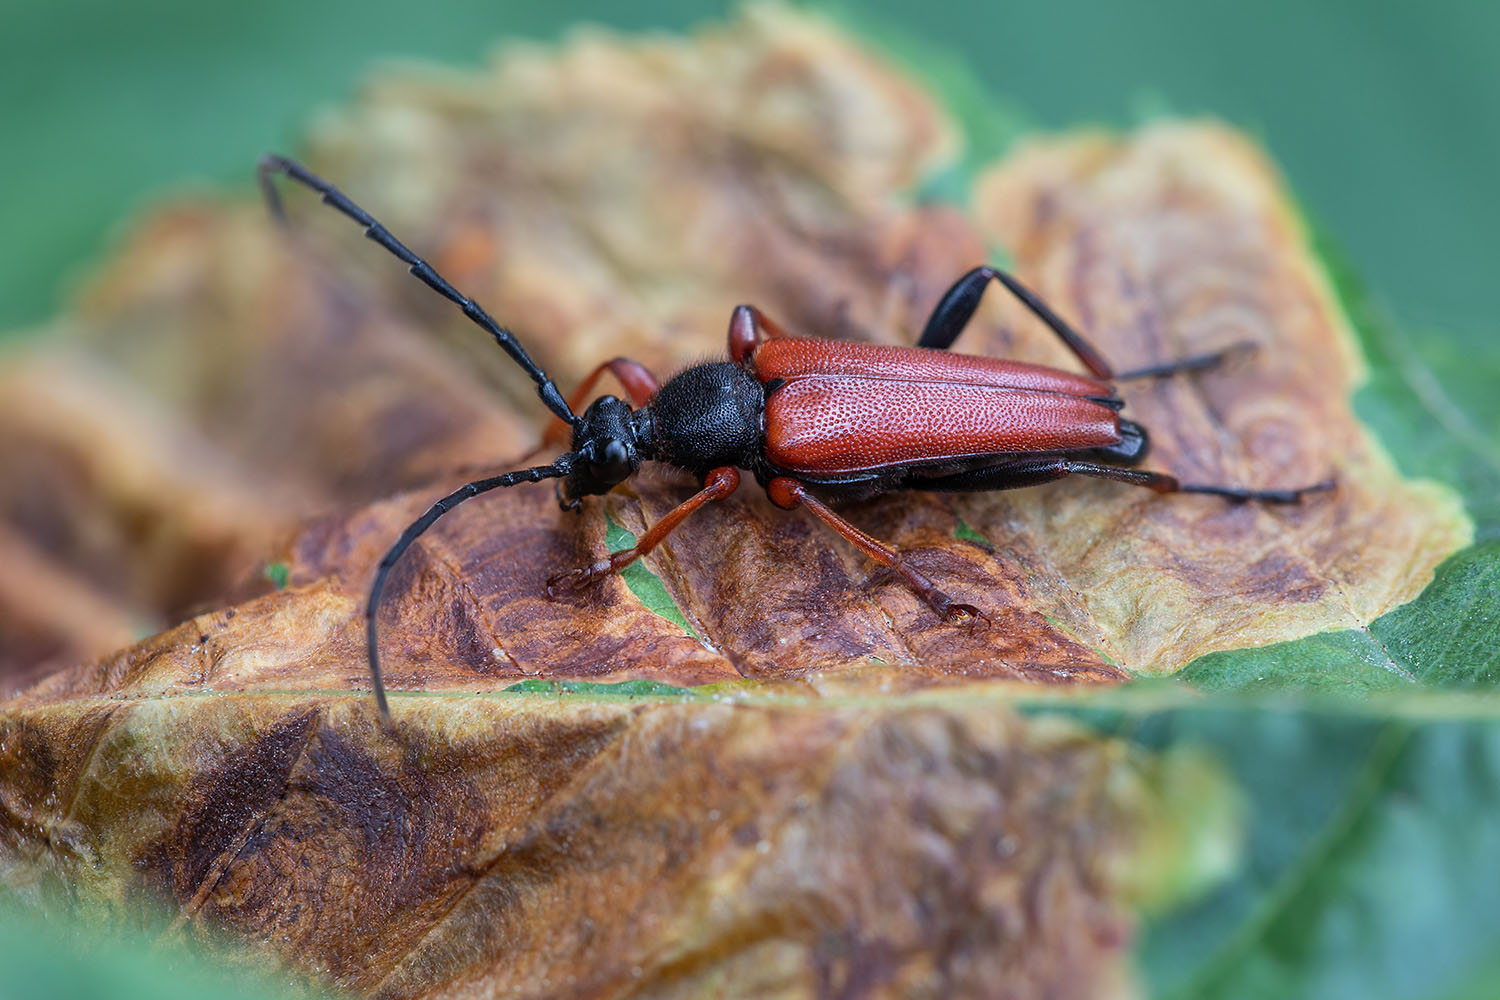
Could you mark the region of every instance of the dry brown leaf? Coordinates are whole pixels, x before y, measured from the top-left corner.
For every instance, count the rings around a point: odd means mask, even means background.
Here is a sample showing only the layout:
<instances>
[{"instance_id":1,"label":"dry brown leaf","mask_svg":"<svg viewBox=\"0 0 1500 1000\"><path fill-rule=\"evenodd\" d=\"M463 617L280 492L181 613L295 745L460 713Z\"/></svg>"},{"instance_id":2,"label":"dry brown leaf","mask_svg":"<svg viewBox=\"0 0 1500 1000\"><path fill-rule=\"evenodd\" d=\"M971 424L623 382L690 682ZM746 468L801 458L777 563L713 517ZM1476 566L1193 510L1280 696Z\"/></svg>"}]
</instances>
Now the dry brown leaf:
<instances>
[{"instance_id":1,"label":"dry brown leaf","mask_svg":"<svg viewBox=\"0 0 1500 1000\"><path fill-rule=\"evenodd\" d=\"M729 304L752 300L799 332L907 343L944 287L998 236L1030 278L1124 367L1253 339L1260 353L1213 373L1127 387L1132 410L1155 434L1155 464L1196 480L1286 487L1338 473L1340 492L1291 509L1156 496L1110 484L1073 482L1011 495L886 498L850 509L858 524L902 546L941 586L991 615L992 629L943 627L903 586L867 580L871 567L805 517L775 511L753 488L688 523L650 561L705 645L646 610L617 582L592 601L546 602L542 579L602 549L601 510L636 533L683 497L691 484L668 473L648 473L577 518L556 513L534 487L486 499L451 517L407 561L391 625L393 685L429 688L489 676L782 677L879 660L919 672L1069 681L1120 679L1122 670L1171 670L1204 653L1365 624L1415 594L1469 530L1455 499L1434 486L1403 483L1352 417L1347 396L1360 376L1357 354L1268 167L1240 141L1211 126L1165 126L1124 141L1095 136L1037 148L996 169L981 189L981 230L945 208L911 208L902 197L947 145L948 128L926 98L819 22L768 8L692 42L581 36L559 51L513 46L484 77L383 77L357 107L318 129L311 158L502 315L566 386L610 355L632 355L661 372L720 350ZM322 523L293 547L294 581L332 581L353 600L362 595L372 556L440 489L526 451L541 411L526 380L446 305L363 245L313 250L278 241L254 209L173 209L149 224L88 295L74 332L121 400L111 415L164 409L205 445L151 447L168 435L127 421L109 467L151 474L96 473L81 485L55 473L6 501L24 535L56 538L87 519L67 505L45 505L47 528L38 532L27 498L60 495L102 524L139 508L109 546L52 549L71 572L140 601L135 617L176 617L253 576L253 555L313 508L338 508L410 484L425 488L396 506ZM61 401L24 399L10 426L51 428L24 452L65 468L100 466L88 415ZM964 350L1070 363L1039 325L998 296L960 343ZM152 560L128 531L143 518L178 525ZM293 198L299 224L355 237ZM994 543L993 551L953 537L958 515ZM433 345L414 328L427 321L455 337L452 351ZM508 391L497 394L474 370L488 367ZM67 380L22 371L27 385ZM206 454L172 468L172 455Z\"/></svg>"},{"instance_id":2,"label":"dry brown leaf","mask_svg":"<svg viewBox=\"0 0 1500 1000\"><path fill-rule=\"evenodd\" d=\"M327 694L364 686L362 604L374 561L431 498L530 449L543 412L530 385L460 318L306 198L289 197L297 235L276 234L253 206L173 206L150 218L93 286L59 340L12 366L0 399L0 458L29 475L0 483L1 545L47 560L49 592L96 609L89 629L44 610L11 559L0 561L0 621L27 623L3 658L104 656L55 674L0 707L0 874L126 914L164 897L187 933L216 927L346 987L393 996L859 992L1095 995L1119 986L1126 923L1109 873L1126 849L1128 818L1105 790L1120 763L1116 747L1011 716L994 684L891 700L886 693L989 677L1049 683L1117 682L1128 669L1168 670L1206 652L1364 624L1417 592L1469 529L1447 492L1402 481L1349 414L1358 356L1271 172L1241 141L1209 125L1040 145L998 168L981 187L977 220L904 197L948 149L950 129L928 98L819 20L759 7L734 25L689 40L581 35L559 49L509 47L486 75L390 75L314 133L310 159L513 326L564 386L618 353L664 372L721 350L730 306L750 300L802 333L909 344L941 291L999 236L1026 276L1124 368L1254 337L1261 352L1214 373L1131 388L1130 411L1156 435L1155 465L1200 480L1288 487L1338 472L1339 491L1294 508L1260 508L1085 482L960 499L899 494L847 508L856 524L901 546L942 587L991 616L988 629L950 628L806 517L773 509L753 487L693 518L647 561L702 640L650 610L618 579L583 598L547 600L544 579L602 552L608 518L639 534L693 487L659 470L567 515L543 487L508 489L451 514L406 556L389 589L383 644L392 688L444 695L395 697L396 722L381 728L367 699ZM493 692L533 677L733 684L740 702L537 699ZM1040 330L995 294L960 347L1068 365ZM105 657L132 620L181 621L179 626ZM289 589L253 582L268 557L289 563ZM956 537L960 517L993 545ZM80 400L109 398L107 422Z\"/></svg>"},{"instance_id":3,"label":"dry brown leaf","mask_svg":"<svg viewBox=\"0 0 1500 1000\"><path fill-rule=\"evenodd\" d=\"M1452 490L1434 482L1406 480L1353 414L1350 397L1366 376L1359 348L1272 167L1246 140L1220 125L1161 124L1126 138L1088 135L1032 143L980 180L977 201L986 232L1014 251L1017 267L1049 301L1103 340L1121 366L1145 365L1248 341L1257 351L1205 375L1130 384L1124 392L1131 412L1153 432L1153 464L1190 481L1284 488L1338 474L1339 492L1292 509L1177 497L1168 503L1102 484L1070 484L1070 503L1037 491L974 498L958 508L977 524L1005 517L1039 547L1040 560L1077 599L1058 608L1057 616L1134 671L1171 671L1210 651L1268 644L1322 631L1360 628L1421 593L1439 562L1472 541L1472 526ZM986 350L1057 357L1057 347L1028 323L1014 341L990 342Z\"/></svg>"},{"instance_id":4,"label":"dry brown leaf","mask_svg":"<svg viewBox=\"0 0 1500 1000\"><path fill-rule=\"evenodd\" d=\"M815 704L571 702L539 698L441 698L400 704L394 726L379 726L368 702L299 696L77 700L0 721L0 877L28 893L62 885L92 910L132 917L164 893L180 932L225 931L300 970L374 996L984 995L1096 996L1119 992L1129 921L1110 891L1129 846L1120 784L1132 767L1119 749L1061 724L1019 719L992 695L972 694L935 704Z\"/></svg>"}]
</instances>

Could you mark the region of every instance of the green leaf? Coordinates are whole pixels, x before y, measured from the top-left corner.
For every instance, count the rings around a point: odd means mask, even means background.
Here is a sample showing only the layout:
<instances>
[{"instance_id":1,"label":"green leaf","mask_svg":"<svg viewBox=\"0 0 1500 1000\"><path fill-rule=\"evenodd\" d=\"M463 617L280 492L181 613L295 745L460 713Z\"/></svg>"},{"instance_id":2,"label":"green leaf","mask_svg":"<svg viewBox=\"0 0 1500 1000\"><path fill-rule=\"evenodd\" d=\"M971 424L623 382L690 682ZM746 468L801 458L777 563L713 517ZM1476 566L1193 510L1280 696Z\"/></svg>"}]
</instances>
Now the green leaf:
<instances>
[{"instance_id":1,"label":"green leaf","mask_svg":"<svg viewBox=\"0 0 1500 1000\"><path fill-rule=\"evenodd\" d=\"M0 997L87 1000L106 996L120 1000L195 1000L209 996L224 1000L310 1000L331 995L302 985L291 985L260 971L243 967L243 960L232 969L196 951L162 941L163 926L150 936L138 929L127 930L111 923L77 920L54 913L45 920L0 893Z\"/></svg>"},{"instance_id":2,"label":"green leaf","mask_svg":"<svg viewBox=\"0 0 1500 1000\"><path fill-rule=\"evenodd\" d=\"M601 683L577 681L563 681L537 678L521 681L504 689L505 693L557 695L580 695L592 698L605 697L696 697L694 690L648 680L635 680L617 683Z\"/></svg>"},{"instance_id":3,"label":"green leaf","mask_svg":"<svg viewBox=\"0 0 1500 1000\"><path fill-rule=\"evenodd\" d=\"M1494 860L1500 850L1500 723L1490 720L1433 721L1250 709L1191 709L1129 720L1137 741L1156 746L1190 745L1213 750L1236 777L1250 804L1246 851L1235 876L1193 904L1151 922L1140 955L1154 996L1421 997L1500 989L1493 956L1500 948L1500 884Z\"/></svg>"},{"instance_id":4,"label":"green leaf","mask_svg":"<svg viewBox=\"0 0 1500 1000\"><path fill-rule=\"evenodd\" d=\"M288 584L290 573L290 567L286 563L277 561L267 564L264 570L264 577L278 590L285 589Z\"/></svg>"},{"instance_id":5,"label":"green leaf","mask_svg":"<svg viewBox=\"0 0 1500 1000\"><path fill-rule=\"evenodd\" d=\"M1500 683L1500 541L1489 541L1471 547L1445 561L1419 599L1379 617L1367 630L1330 633L1260 648L1211 654L1192 662L1178 674L1180 679L1204 691L1292 691L1359 694L1424 684L1442 687L1493 687Z\"/></svg>"},{"instance_id":6,"label":"green leaf","mask_svg":"<svg viewBox=\"0 0 1500 1000\"><path fill-rule=\"evenodd\" d=\"M953 533L955 538L973 543L988 551L992 551L995 545L989 539L966 522L962 518L958 518Z\"/></svg>"},{"instance_id":7,"label":"green leaf","mask_svg":"<svg viewBox=\"0 0 1500 1000\"><path fill-rule=\"evenodd\" d=\"M687 635L696 639L700 638L687 619L659 576L652 572L640 559L628 566L620 575L628 588L648 610L680 626ZM607 516L606 548L612 553L623 551L635 545L637 537L616 522L612 516Z\"/></svg>"}]
</instances>

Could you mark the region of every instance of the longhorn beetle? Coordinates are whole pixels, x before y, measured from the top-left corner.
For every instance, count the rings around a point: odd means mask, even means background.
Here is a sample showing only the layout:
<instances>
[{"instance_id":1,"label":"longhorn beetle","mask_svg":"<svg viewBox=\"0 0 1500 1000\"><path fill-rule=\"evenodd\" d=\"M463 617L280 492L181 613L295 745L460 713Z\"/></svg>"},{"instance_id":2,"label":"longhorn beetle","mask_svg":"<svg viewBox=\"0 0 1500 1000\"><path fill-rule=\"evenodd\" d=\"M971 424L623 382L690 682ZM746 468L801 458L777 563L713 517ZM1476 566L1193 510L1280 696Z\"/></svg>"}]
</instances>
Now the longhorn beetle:
<instances>
[{"instance_id":1,"label":"longhorn beetle","mask_svg":"<svg viewBox=\"0 0 1500 1000\"><path fill-rule=\"evenodd\" d=\"M1147 429L1119 414L1124 404L1111 382L1208 369L1241 346L1117 374L1081 334L1011 275L989 266L977 266L958 279L936 306L914 348L792 337L752 305L735 307L727 330L729 360L696 364L660 384L644 366L622 357L601 364L568 401L515 337L334 186L287 157L267 154L259 165L259 178L271 214L285 221L273 175L283 174L318 193L322 201L364 227L364 235L407 264L409 272L457 306L533 378L542 402L571 429L571 446L550 463L476 480L437 501L402 533L378 564L365 610L368 658L374 692L381 714L389 716L378 660L377 612L387 576L403 552L442 516L463 501L498 488L553 478L560 507L574 510L584 496L605 494L651 460L688 470L704 486L647 530L634 546L548 580L547 591L587 588L650 552L697 509L736 491L742 469L753 473L773 504L788 510L803 507L878 564L898 574L943 621L984 618L975 606L955 602L893 548L857 529L820 498L860 498L895 490L957 492L1013 489L1081 474L1146 487L1160 493L1203 493L1239 502L1297 503L1307 493L1333 488L1332 479L1296 489L1270 490L1183 483L1165 473L1133 469L1149 451ZM949 353L992 280L1002 284L1063 341L1090 376L1021 362ZM576 412L606 370L623 385L630 403L606 394Z\"/></svg>"}]
</instances>

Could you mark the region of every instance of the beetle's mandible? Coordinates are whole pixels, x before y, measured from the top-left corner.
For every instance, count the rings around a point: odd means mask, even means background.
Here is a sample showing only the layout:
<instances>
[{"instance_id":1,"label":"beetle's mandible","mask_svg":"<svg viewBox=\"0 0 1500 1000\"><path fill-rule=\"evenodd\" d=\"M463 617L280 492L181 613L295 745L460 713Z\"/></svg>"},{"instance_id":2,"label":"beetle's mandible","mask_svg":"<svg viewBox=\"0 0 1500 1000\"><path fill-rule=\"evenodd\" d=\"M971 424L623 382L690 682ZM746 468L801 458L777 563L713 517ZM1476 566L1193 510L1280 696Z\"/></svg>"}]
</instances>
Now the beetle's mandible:
<instances>
[{"instance_id":1,"label":"beetle's mandible","mask_svg":"<svg viewBox=\"0 0 1500 1000\"><path fill-rule=\"evenodd\" d=\"M1206 493L1241 502L1297 503L1307 493L1332 488L1332 479L1295 489L1269 490L1182 483L1169 474L1132 468L1144 459L1150 442L1145 428L1119 415L1124 403L1111 383L1210 368L1238 347L1117 374L1083 336L1012 276L989 266L974 267L940 299L914 348L792 337L752 305L734 308L729 322L728 360L694 365L660 384L644 366L621 357L601 364L568 400L517 339L340 191L292 159L269 154L260 163L259 180L274 217L285 218L272 177L281 173L318 193L323 201L365 228L365 235L406 263L411 273L457 306L533 378L543 403L571 430L571 446L550 463L477 480L442 498L403 532L377 566L365 612L370 673L380 712L389 715L378 659L377 611L388 573L407 548L441 516L470 497L519 483L555 479L561 506L575 508L582 497L606 493L651 460L675 466L703 479L704 487L649 528L632 547L551 579L546 589L588 587L648 553L699 507L734 493L742 470L752 473L775 505L790 510L802 506L877 563L895 572L944 620L982 617L976 607L954 601L893 548L860 531L825 504L822 498L863 497L894 490L956 492L1013 489L1080 474L1146 487L1160 493ZM1001 283L1058 336L1090 374L1083 375L1032 364L948 352L992 280ZM623 385L630 402L603 395L577 413L600 376L608 370Z\"/></svg>"}]
</instances>

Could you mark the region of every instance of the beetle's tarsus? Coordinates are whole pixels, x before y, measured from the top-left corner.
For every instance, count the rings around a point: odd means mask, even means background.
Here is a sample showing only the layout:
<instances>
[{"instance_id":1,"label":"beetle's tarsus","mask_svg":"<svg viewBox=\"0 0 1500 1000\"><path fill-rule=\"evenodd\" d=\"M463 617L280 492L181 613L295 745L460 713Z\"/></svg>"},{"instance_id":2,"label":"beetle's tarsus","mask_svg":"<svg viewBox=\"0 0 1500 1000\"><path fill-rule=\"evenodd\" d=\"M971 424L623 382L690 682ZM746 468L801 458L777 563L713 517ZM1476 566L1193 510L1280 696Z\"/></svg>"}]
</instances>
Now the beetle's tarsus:
<instances>
[{"instance_id":1,"label":"beetle's tarsus","mask_svg":"<svg viewBox=\"0 0 1500 1000\"><path fill-rule=\"evenodd\" d=\"M1194 493L1218 496L1236 505L1252 502L1279 504L1296 504L1309 494L1334 490L1337 485L1336 477L1330 477L1306 487L1277 490L1260 490L1241 487L1227 487L1198 484L1180 484L1177 489L1168 492Z\"/></svg>"},{"instance_id":2,"label":"beetle's tarsus","mask_svg":"<svg viewBox=\"0 0 1500 1000\"><path fill-rule=\"evenodd\" d=\"M1252 353L1259 349L1259 343L1245 339L1213 352L1183 358L1173 361L1118 373L1113 376L1113 381L1123 381L1146 378L1156 378L1214 369L1236 354Z\"/></svg>"},{"instance_id":3,"label":"beetle's tarsus","mask_svg":"<svg viewBox=\"0 0 1500 1000\"><path fill-rule=\"evenodd\" d=\"M1331 476L1321 481L1309 486L1283 491L1271 491L1280 495L1264 498L1274 503L1293 504L1298 503L1309 494L1333 491L1337 485L1336 477Z\"/></svg>"},{"instance_id":4,"label":"beetle's tarsus","mask_svg":"<svg viewBox=\"0 0 1500 1000\"><path fill-rule=\"evenodd\" d=\"M944 622L950 624L957 624L961 621L967 619L968 627L972 629L981 625L987 626L991 625L990 618L973 605L959 603L950 603L940 614Z\"/></svg>"},{"instance_id":5,"label":"beetle's tarsus","mask_svg":"<svg viewBox=\"0 0 1500 1000\"><path fill-rule=\"evenodd\" d=\"M610 562L606 560L550 577L546 584L546 591L550 599L557 600L563 592L578 594L593 589L614 572Z\"/></svg>"}]
</instances>

